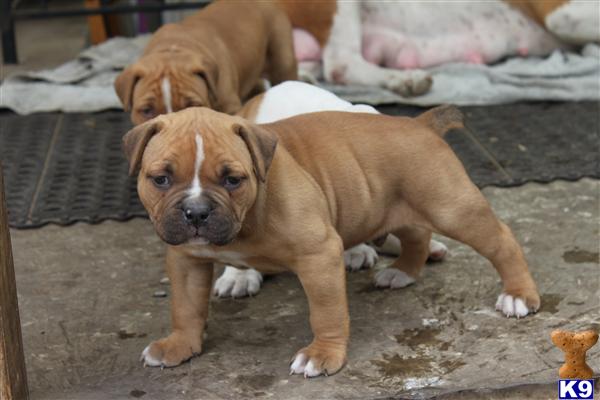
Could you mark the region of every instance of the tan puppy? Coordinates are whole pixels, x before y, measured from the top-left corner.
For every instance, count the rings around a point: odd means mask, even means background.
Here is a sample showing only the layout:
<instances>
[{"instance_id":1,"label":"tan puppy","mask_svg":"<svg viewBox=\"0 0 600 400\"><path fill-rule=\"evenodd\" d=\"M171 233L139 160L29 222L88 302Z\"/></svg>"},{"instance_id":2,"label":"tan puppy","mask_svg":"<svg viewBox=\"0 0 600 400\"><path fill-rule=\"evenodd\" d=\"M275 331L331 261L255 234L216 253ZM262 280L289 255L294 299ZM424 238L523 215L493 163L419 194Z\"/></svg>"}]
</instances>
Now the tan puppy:
<instances>
[{"instance_id":1,"label":"tan puppy","mask_svg":"<svg viewBox=\"0 0 600 400\"><path fill-rule=\"evenodd\" d=\"M297 74L290 22L275 2L253 1L237 1L219 0L179 23L164 25L153 35L142 56L136 63L126 68L115 81L115 89L126 111L131 111L131 119L136 125L158 115L194 106L204 106L227 113L234 113L240 109L242 101L262 87L262 79L264 72L273 84L296 78Z\"/></svg>"},{"instance_id":2,"label":"tan puppy","mask_svg":"<svg viewBox=\"0 0 600 400\"><path fill-rule=\"evenodd\" d=\"M428 112L416 119L357 113L325 112L306 114L265 125L259 125L204 108L192 108L159 117L135 128L124 136L124 147L133 174L139 167L138 191L159 236L168 244L167 269L172 285L172 332L168 337L151 343L141 354L145 364L157 366L174 366L200 352L207 317L214 261L241 267L251 266L263 272L291 271L297 274L307 295L314 340L310 345L298 351L291 365L291 372L312 376L336 373L345 364L349 330L343 249L391 232L399 237L403 246L402 254L392 266L380 272L376 278L378 286L392 286L395 277L419 274L427 258L431 231L437 232L468 244L491 261L502 279L505 289L500 298L518 318L538 309L540 299L520 247L508 227L496 218L486 200L468 177L461 163L439 135L447 130L462 125L461 112L451 107L441 107Z\"/></svg>"}]
</instances>

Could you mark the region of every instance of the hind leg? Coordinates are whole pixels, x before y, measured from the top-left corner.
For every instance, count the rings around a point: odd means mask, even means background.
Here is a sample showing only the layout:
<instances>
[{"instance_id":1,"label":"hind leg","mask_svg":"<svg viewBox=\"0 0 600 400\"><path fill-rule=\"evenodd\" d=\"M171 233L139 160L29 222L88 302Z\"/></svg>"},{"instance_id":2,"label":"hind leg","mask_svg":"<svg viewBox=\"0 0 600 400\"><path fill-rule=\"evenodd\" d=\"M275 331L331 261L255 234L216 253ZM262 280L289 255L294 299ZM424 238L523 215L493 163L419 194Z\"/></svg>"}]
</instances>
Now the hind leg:
<instances>
[{"instance_id":1,"label":"hind leg","mask_svg":"<svg viewBox=\"0 0 600 400\"><path fill-rule=\"evenodd\" d=\"M448 237L462 242L470 246L490 261L502 279L504 289L497 302L496 308L507 316L521 317L538 310L540 305L540 298L522 251L510 229L495 216L491 208L481 193L475 188L465 187L461 192L461 201L456 201L450 206L437 208L429 215L432 226Z\"/></svg>"},{"instance_id":2,"label":"hind leg","mask_svg":"<svg viewBox=\"0 0 600 400\"><path fill-rule=\"evenodd\" d=\"M436 157L424 157L431 144L436 142L432 140L421 143L422 147L413 147L413 153L404 152L402 162L411 166L410 179L397 180L402 194L394 211L389 214L387 224L391 226L402 223L418 226L462 242L470 246L490 261L502 279L504 291L500 297L498 307L505 315L520 317L537 310L540 305L540 298L521 249L509 228L498 220L484 196L470 179L460 161L445 142L438 140L435 149ZM413 140L412 145L417 146L417 142ZM404 247L404 238L400 237Z\"/></svg>"},{"instance_id":3,"label":"hind leg","mask_svg":"<svg viewBox=\"0 0 600 400\"><path fill-rule=\"evenodd\" d=\"M491 261L501 277L504 287L503 293L497 298L496 309L508 317L512 316L521 317L525 316L531 312L536 312L540 306L540 299L535 283L532 278L522 251L509 227L497 220L489 222L489 229L492 236L487 241L480 238L470 237L471 246Z\"/></svg>"},{"instance_id":4,"label":"hind leg","mask_svg":"<svg viewBox=\"0 0 600 400\"><path fill-rule=\"evenodd\" d=\"M399 256L391 266L378 272L375 277L375 283L377 287L401 288L409 285L415 282L419 275L429 255L429 245L431 238L431 231L426 229L414 226L406 226L392 233L400 239L402 246L402 251Z\"/></svg>"},{"instance_id":5,"label":"hind leg","mask_svg":"<svg viewBox=\"0 0 600 400\"><path fill-rule=\"evenodd\" d=\"M530 274L527 263L520 246L507 226L496 219L492 214L493 220L490 218L485 229L490 237L477 237L471 236L465 239L465 243L470 245L481 254L490 260L498 272L503 282L504 288L503 292L498 298L496 309L502 312L508 317L512 316L521 317L525 316L531 312L536 312L540 306L540 298L534 281Z\"/></svg>"}]
</instances>

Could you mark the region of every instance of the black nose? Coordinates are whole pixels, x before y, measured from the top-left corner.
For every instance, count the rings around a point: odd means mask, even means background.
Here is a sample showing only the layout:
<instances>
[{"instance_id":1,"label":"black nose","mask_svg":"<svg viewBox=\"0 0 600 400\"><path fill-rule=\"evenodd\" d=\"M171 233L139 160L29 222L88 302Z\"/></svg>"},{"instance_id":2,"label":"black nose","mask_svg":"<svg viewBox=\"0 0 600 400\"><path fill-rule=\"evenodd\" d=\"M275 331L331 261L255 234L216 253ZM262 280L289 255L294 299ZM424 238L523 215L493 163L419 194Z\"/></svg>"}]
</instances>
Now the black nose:
<instances>
[{"instance_id":1,"label":"black nose","mask_svg":"<svg viewBox=\"0 0 600 400\"><path fill-rule=\"evenodd\" d=\"M184 213L186 220L194 226L198 227L205 223L209 216L211 211L211 208L209 204L201 203L192 203L184 206Z\"/></svg>"}]
</instances>

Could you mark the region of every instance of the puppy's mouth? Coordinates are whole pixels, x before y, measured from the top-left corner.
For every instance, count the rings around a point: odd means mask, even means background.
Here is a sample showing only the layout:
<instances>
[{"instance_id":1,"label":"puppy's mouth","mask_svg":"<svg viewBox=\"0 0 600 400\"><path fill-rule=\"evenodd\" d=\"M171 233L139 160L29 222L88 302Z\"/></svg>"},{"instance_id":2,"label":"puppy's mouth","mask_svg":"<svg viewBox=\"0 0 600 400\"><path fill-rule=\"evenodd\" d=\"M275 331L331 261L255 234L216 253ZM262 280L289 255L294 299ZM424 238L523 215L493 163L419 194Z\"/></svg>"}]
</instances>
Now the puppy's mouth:
<instances>
[{"instance_id":1,"label":"puppy's mouth","mask_svg":"<svg viewBox=\"0 0 600 400\"><path fill-rule=\"evenodd\" d=\"M208 245L223 246L232 242L235 238L240 228L240 224L234 220L229 214L212 212L209 217L202 221L190 221L183 213L179 207L173 207L172 211L165 213L164 217L153 219L154 226L160 238L168 244L173 245L189 244L190 245Z\"/></svg>"},{"instance_id":2,"label":"puppy's mouth","mask_svg":"<svg viewBox=\"0 0 600 400\"><path fill-rule=\"evenodd\" d=\"M204 237L201 236L197 234L189 239L188 239L187 243L193 245L206 245L210 244L210 241Z\"/></svg>"}]
</instances>

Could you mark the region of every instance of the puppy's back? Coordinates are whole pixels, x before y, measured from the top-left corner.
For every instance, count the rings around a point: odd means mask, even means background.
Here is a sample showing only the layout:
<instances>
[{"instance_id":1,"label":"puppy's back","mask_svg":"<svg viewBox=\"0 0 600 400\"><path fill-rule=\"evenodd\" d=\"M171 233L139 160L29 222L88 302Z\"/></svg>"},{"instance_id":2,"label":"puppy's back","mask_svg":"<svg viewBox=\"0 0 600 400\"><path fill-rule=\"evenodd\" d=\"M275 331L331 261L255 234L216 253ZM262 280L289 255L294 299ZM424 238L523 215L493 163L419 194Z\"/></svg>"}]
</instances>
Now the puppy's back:
<instances>
[{"instance_id":1,"label":"puppy's back","mask_svg":"<svg viewBox=\"0 0 600 400\"><path fill-rule=\"evenodd\" d=\"M431 118L424 119L392 116L377 114L331 111L324 111L295 116L264 125L268 129L277 133L281 144L294 154L297 149L303 148L302 153L309 153L314 159L324 154L330 156L334 153L349 151L359 158L361 154L377 152L386 152L392 149L396 151L412 148L426 142L436 143L441 141L440 127L434 127Z\"/></svg>"},{"instance_id":2,"label":"puppy's back","mask_svg":"<svg viewBox=\"0 0 600 400\"><path fill-rule=\"evenodd\" d=\"M414 189L433 184L452 186L454 182L460 182L466 174L461 164L448 145L432 126L432 120L406 117L395 117L377 114L338 112L321 112L301 115L262 126L278 135L279 142L302 168L313 177L322 190L330 207L330 214L336 228L345 239L345 245L354 245L360 240L362 229L367 226L383 226L390 209L394 209L398 197L417 203L419 199L409 198ZM359 217L351 212L358 209L371 211ZM448 127L453 124L441 124ZM376 211L373 205L379 205Z\"/></svg>"}]
</instances>

